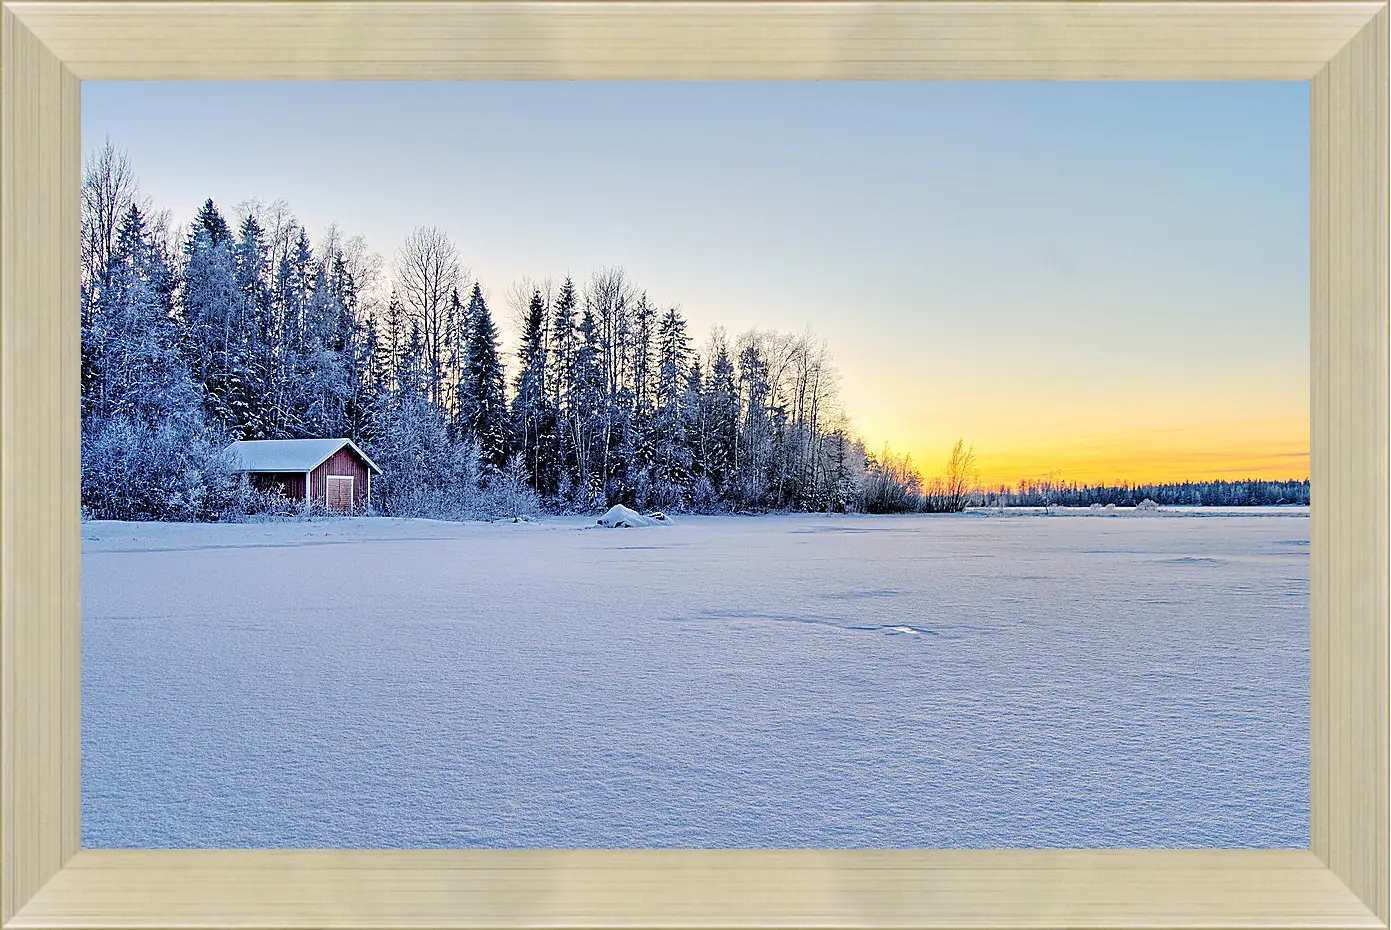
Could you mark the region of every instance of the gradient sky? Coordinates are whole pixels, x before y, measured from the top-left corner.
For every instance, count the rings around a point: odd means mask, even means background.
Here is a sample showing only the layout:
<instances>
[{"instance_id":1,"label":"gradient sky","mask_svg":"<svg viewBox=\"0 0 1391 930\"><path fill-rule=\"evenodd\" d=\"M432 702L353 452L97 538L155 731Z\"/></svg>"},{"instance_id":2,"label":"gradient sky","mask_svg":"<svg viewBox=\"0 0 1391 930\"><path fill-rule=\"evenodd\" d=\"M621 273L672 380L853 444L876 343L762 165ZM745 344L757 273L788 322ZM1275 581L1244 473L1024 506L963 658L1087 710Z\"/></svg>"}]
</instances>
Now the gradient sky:
<instances>
[{"instance_id":1,"label":"gradient sky","mask_svg":"<svg viewBox=\"0 0 1391 930\"><path fill-rule=\"evenodd\" d=\"M437 224L451 234L503 319L502 297L521 276L585 279L600 266L622 265L659 305L680 305L701 345L711 325L813 330L828 341L842 374L842 403L871 449L889 443L933 474L958 436L974 445L987 483L1048 474L1083 481L1308 476L1309 131L1307 82L1238 84L798 83L231 84L83 83L83 131L88 150L108 136L130 155L144 191L182 223L210 195L228 214L239 201L284 198L315 237L332 221L389 258L412 227Z\"/></svg>"}]
</instances>

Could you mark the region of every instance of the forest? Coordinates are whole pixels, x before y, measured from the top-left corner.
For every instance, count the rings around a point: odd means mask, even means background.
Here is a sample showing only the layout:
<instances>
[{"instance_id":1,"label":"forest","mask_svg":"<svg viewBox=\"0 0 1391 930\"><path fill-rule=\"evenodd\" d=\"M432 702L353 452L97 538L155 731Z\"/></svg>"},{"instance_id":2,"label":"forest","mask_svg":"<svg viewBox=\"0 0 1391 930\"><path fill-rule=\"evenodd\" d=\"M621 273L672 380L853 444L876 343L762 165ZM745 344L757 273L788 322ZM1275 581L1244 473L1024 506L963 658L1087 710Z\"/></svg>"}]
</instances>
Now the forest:
<instances>
[{"instance_id":1,"label":"forest","mask_svg":"<svg viewBox=\"0 0 1391 930\"><path fill-rule=\"evenodd\" d=\"M384 470L371 487L375 513L457 519L513 517L544 512L589 512L618 502L635 508L704 513L784 510L843 512L959 511L973 505L1132 503L1139 492L1161 503L1308 503L1308 481L1301 483L1223 482L1153 488L1083 488L1038 482L992 491L979 487L974 452L959 442L939 475L927 480L906 456L868 452L838 400L838 377L828 346L812 334L753 329L732 336L716 326L699 345L679 307L655 301L618 265L582 277L516 282L497 308L468 270L458 245L435 226L414 229L389 262L333 226L315 243L284 202L246 201L227 214L209 198L181 231L141 193L129 158L108 141L85 160L82 193L82 506L87 519L213 520L298 511L282 498L242 486L223 451L235 439L350 437ZM500 311L518 334L510 359L501 350Z\"/></svg>"},{"instance_id":2,"label":"forest","mask_svg":"<svg viewBox=\"0 0 1391 930\"><path fill-rule=\"evenodd\" d=\"M438 228L419 227L406 238L389 266L358 237L348 239L333 227L315 243L283 202L240 204L230 217L209 199L181 232L140 193L130 161L109 142L86 160L82 203L82 481L84 513L93 518L206 520L278 506L238 486L221 452L234 439L348 436L384 469L373 483L373 507L388 515L451 517L496 516L545 510L577 513L621 502L638 508L709 512L777 509L856 510L862 477L874 466L836 401L837 377L827 347L813 336L754 329L732 338L717 328L699 348L679 308L656 304L621 267L603 268L582 279L515 287L507 307L520 333L514 359L502 355L498 316L481 282L470 278L457 245Z\"/></svg>"}]
</instances>

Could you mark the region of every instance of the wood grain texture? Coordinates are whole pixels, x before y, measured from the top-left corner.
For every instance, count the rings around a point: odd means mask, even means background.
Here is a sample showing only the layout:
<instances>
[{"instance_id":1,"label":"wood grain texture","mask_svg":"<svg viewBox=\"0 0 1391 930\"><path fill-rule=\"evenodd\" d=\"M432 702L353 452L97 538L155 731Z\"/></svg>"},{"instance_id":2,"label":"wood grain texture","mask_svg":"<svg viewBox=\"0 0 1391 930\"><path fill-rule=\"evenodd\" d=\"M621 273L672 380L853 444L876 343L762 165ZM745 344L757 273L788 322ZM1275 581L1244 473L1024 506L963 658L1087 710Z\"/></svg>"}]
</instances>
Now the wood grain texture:
<instances>
[{"instance_id":1,"label":"wood grain texture","mask_svg":"<svg viewBox=\"0 0 1391 930\"><path fill-rule=\"evenodd\" d=\"M1388 157L1391 153L1391 122L1388 118L1388 13L1384 9L1316 76L1311 87L1311 418L1312 550L1311 583L1311 838L1313 850L1383 919L1387 919L1391 880L1388 742L1388 620L1391 616L1388 468L1391 305L1388 301L1389 236Z\"/></svg>"},{"instance_id":2,"label":"wood grain texture","mask_svg":"<svg viewBox=\"0 0 1391 930\"><path fill-rule=\"evenodd\" d=\"M16 927L429 927L614 926L1029 927L1367 927L1387 924L1391 774L1388 770L1388 581L1391 577L1388 396L1388 15L1382 2L1010 2L490 2L237 2L0 1L4 59L0 66L0 923ZM546 78L1311 79L1312 739L1312 852L691 852L77 851L79 774L77 186L80 160L78 78L542 79Z\"/></svg>"},{"instance_id":3,"label":"wood grain texture","mask_svg":"<svg viewBox=\"0 0 1391 930\"><path fill-rule=\"evenodd\" d=\"M1310 79L1382 6L1361 2L1272 2L1137 3L886 0L878 2L436 2L169 2L44 2L7 4L83 80L257 79L682 79L686 80L891 79L899 80L1018 79Z\"/></svg>"},{"instance_id":4,"label":"wood grain texture","mask_svg":"<svg viewBox=\"0 0 1391 930\"><path fill-rule=\"evenodd\" d=\"M4 54L0 64L0 918L8 918L78 849L79 770L78 525L78 202L80 134L77 80L7 10L0 10Z\"/></svg>"},{"instance_id":5,"label":"wood grain texture","mask_svg":"<svg viewBox=\"0 0 1391 930\"><path fill-rule=\"evenodd\" d=\"M318 928L375 927L893 927L1378 927L1380 923L1309 851L1080 852L564 851L351 852L84 851L8 925L12 928L270 926Z\"/></svg>"}]
</instances>

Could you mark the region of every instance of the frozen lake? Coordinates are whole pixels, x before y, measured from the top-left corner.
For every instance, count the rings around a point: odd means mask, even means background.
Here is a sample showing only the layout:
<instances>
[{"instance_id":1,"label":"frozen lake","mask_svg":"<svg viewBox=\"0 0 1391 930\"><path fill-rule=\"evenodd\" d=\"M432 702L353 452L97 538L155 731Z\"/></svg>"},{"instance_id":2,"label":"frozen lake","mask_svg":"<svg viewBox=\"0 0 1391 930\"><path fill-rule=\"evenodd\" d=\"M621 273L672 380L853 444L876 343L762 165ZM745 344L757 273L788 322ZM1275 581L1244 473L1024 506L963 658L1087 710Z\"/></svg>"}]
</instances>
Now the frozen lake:
<instances>
[{"instance_id":1,"label":"frozen lake","mask_svg":"<svg viewBox=\"0 0 1391 930\"><path fill-rule=\"evenodd\" d=\"M83 524L83 841L92 847L1308 847L1308 508L1229 514L681 517L675 527L587 529L593 518L496 525L386 519L243 525Z\"/></svg>"}]
</instances>

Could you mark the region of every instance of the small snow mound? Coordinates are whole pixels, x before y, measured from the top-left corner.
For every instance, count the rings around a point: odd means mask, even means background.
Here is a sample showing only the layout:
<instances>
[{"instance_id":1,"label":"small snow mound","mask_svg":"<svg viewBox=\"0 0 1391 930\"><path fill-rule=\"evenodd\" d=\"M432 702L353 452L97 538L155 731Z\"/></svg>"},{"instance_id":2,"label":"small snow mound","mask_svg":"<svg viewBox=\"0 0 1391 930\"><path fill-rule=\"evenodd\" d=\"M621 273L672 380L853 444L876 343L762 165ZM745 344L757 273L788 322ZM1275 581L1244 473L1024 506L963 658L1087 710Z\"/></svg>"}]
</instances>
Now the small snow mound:
<instances>
[{"instance_id":1,"label":"small snow mound","mask_svg":"<svg viewBox=\"0 0 1391 930\"><path fill-rule=\"evenodd\" d=\"M663 513L659 512L643 515L623 505L614 505L596 521L599 526L614 528L627 527L641 527L659 525L672 525L673 521Z\"/></svg>"}]
</instances>

